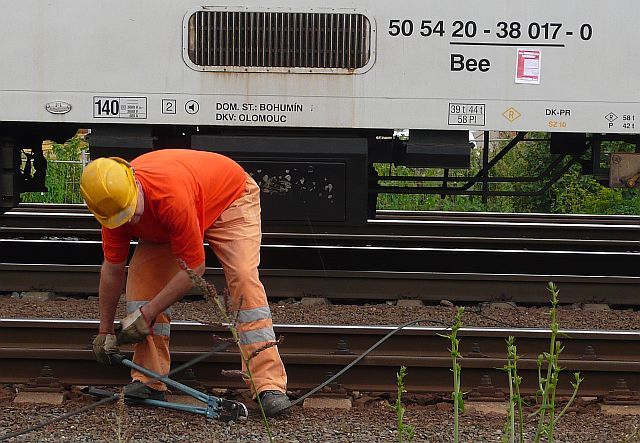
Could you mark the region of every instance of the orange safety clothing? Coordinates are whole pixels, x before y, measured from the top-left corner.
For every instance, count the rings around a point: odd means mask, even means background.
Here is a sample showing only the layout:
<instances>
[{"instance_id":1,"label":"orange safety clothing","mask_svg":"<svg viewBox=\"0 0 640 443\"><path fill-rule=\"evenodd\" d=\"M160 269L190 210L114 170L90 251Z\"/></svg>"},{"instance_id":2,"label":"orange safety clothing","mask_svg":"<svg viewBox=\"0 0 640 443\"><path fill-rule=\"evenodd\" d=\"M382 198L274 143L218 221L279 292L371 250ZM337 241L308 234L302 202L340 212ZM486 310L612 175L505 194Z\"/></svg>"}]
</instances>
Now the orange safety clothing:
<instances>
[{"instance_id":1,"label":"orange safety clothing","mask_svg":"<svg viewBox=\"0 0 640 443\"><path fill-rule=\"evenodd\" d=\"M222 265L230 295L231 309L237 312L237 325L240 342L240 350L246 358L268 343L277 340L273 330L271 313L264 288L259 279L258 267L260 260L261 226L260 213L260 189L253 179L247 175L246 185L244 194L222 213L220 217L205 233L205 240L214 251ZM256 357L251 359L249 364L258 393L268 390L286 391L287 376L276 345L260 352ZM243 360L243 372L247 371ZM250 380L244 380L250 388Z\"/></svg>"},{"instance_id":2,"label":"orange safety clothing","mask_svg":"<svg viewBox=\"0 0 640 443\"><path fill-rule=\"evenodd\" d=\"M240 338L240 348L245 358L276 338L273 330L271 315L264 288L259 279L258 271L261 233L259 187L251 177L245 174L241 195L222 212L217 219L205 228L204 239L214 251L222 265L230 295L230 308L237 312L237 326ZM132 312L154 297L171 279L179 271L172 243L141 240L137 246L129 267L126 290L128 311ZM170 331L170 311L158 316L153 327L154 334L134 346L134 362L162 374L168 373L170 366L169 341ZM249 362L256 387L255 393L248 380L244 380L253 394L269 390L286 391L287 376L276 345L262 351ZM146 383L151 379L132 369L132 379ZM165 386L158 381L149 384L153 389L165 390ZM199 249L203 250L202 242ZM243 360L242 367L246 370Z\"/></svg>"},{"instance_id":3,"label":"orange safety clothing","mask_svg":"<svg viewBox=\"0 0 640 443\"><path fill-rule=\"evenodd\" d=\"M126 286L126 304L127 312L130 313L141 307L154 297L180 269L168 243L154 243L146 241L139 241L129 265ZM170 370L170 354L169 347L170 333L171 307L156 317L152 328L153 334L146 337L144 341L134 345L134 362L158 374L168 374ZM138 371L131 369L132 380L138 380L144 383L149 382L151 378ZM149 383L149 387L158 390L166 390L164 383L157 381Z\"/></svg>"},{"instance_id":4,"label":"orange safety clothing","mask_svg":"<svg viewBox=\"0 0 640 443\"><path fill-rule=\"evenodd\" d=\"M131 240L136 237L155 242L170 243L172 252L193 268L204 262L204 251L202 247L205 230L215 222L223 211L243 193L245 185L245 172L236 162L222 155L208 152L178 149L168 149L149 152L133 160L131 164L135 171L135 176L142 186L144 193L144 212L139 222L133 224L127 223L115 229L102 228L103 250L105 259L112 263L121 263L127 259Z\"/></svg>"}]
</instances>

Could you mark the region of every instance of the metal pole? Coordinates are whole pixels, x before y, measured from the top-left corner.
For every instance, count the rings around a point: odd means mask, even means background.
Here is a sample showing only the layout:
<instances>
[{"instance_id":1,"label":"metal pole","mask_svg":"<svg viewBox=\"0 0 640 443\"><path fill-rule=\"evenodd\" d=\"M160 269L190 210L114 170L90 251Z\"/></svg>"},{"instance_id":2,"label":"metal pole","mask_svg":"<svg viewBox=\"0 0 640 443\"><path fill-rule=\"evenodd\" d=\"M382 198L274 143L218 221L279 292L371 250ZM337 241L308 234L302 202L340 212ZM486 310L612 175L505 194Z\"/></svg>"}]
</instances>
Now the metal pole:
<instances>
[{"instance_id":1,"label":"metal pole","mask_svg":"<svg viewBox=\"0 0 640 443\"><path fill-rule=\"evenodd\" d=\"M442 187L443 189L447 189L448 187L449 171L450 171L447 167L443 172L443 176ZM441 199L445 199L446 195L447 194L442 193L441 195Z\"/></svg>"},{"instance_id":2,"label":"metal pole","mask_svg":"<svg viewBox=\"0 0 640 443\"><path fill-rule=\"evenodd\" d=\"M489 177L489 151L490 135L489 131L484 131L483 155L482 158L483 162L482 175L482 203L488 203L489 187L488 179Z\"/></svg>"}]
</instances>

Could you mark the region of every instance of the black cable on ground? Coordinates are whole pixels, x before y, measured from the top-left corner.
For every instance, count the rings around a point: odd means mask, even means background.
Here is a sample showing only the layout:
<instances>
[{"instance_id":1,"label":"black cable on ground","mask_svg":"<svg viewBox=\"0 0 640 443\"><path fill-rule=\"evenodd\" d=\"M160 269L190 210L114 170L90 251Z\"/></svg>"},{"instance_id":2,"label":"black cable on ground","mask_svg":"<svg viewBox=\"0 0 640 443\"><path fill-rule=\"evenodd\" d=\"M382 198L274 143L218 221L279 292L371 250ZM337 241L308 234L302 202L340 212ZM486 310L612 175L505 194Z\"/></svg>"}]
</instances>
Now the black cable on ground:
<instances>
[{"instance_id":1,"label":"black cable on ground","mask_svg":"<svg viewBox=\"0 0 640 443\"><path fill-rule=\"evenodd\" d=\"M365 351L347 366L318 386L297 399L291 403L291 406L297 405L308 397L320 390L336 379L359 362L389 338L406 327L420 323L431 323L446 326L443 330L450 329L450 326L442 322L428 319L418 319L403 324L388 333L377 342Z\"/></svg>"},{"instance_id":2,"label":"black cable on ground","mask_svg":"<svg viewBox=\"0 0 640 443\"><path fill-rule=\"evenodd\" d=\"M97 407L114 401L118 399L118 396L114 394L112 397L108 397L74 411L65 414L42 422L36 425L21 430L6 434L0 436L0 441L3 441L23 435L50 425L67 419L74 416L91 410ZM230 346L230 343L221 343L210 351L199 356L177 367L164 376L159 376L162 377L169 377L174 374L186 369L215 354L224 350ZM152 378L144 384L140 385L139 389L148 384L158 380L159 378Z\"/></svg>"},{"instance_id":3,"label":"black cable on ground","mask_svg":"<svg viewBox=\"0 0 640 443\"><path fill-rule=\"evenodd\" d=\"M421 319L411 321L399 326L387 334L377 342L365 351L347 366L318 386L297 399L291 403L291 406L297 405L309 397L335 380L344 373L359 362L370 353L383 343L390 337L406 327L420 323L429 323L441 325L445 327L443 332L452 327L448 324L440 321L428 319ZM471 310L467 312L473 313L481 317L509 327L516 327L498 319L493 318L486 315L481 312L481 307L477 310Z\"/></svg>"},{"instance_id":4,"label":"black cable on ground","mask_svg":"<svg viewBox=\"0 0 640 443\"><path fill-rule=\"evenodd\" d=\"M474 310L474 309L467 311L474 314L480 317L485 319L490 320L498 324L512 328L517 328L517 326L511 324L498 319L494 318L482 313L482 307L480 306L479 305L477 310Z\"/></svg>"},{"instance_id":5,"label":"black cable on ground","mask_svg":"<svg viewBox=\"0 0 640 443\"><path fill-rule=\"evenodd\" d=\"M83 407L75 411L70 412L58 417L56 417L40 423L31 427L0 436L0 441L3 441L23 435L42 428L54 423L65 420L71 417L93 409L98 406L109 403L118 399L114 396L105 398L99 401Z\"/></svg>"},{"instance_id":6,"label":"black cable on ground","mask_svg":"<svg viewBox=\"0 0 640 443\"><path fill-rule=\"evenodd\" d=\"M440 321L428 319L418 319L403 324L397 327L388 333L360 355L348 365L331 377L313 389L291 403L291 407L297 405L335 380L359 362L388 339L404 328L420 323L430 323L444 326L443 331L451 328L450 325ZM18 431L0 436L0 441L4 441L37 430L54 423L65 420L76 415L90 410L101 405L114 401L118 398L114 395L79 409L55 418L42 422L37 425ZM201 355L169 372L166 377L170 376L187 368L192 366L208 357L229 347L230 343L223 343L208 352ZM484 318L506 326L513 327L512 325L497 319L481 314L481 308L477 311L469 311ZM140 387L153 382L158 379L152 379Z\"/></svg>"}]
</instances>

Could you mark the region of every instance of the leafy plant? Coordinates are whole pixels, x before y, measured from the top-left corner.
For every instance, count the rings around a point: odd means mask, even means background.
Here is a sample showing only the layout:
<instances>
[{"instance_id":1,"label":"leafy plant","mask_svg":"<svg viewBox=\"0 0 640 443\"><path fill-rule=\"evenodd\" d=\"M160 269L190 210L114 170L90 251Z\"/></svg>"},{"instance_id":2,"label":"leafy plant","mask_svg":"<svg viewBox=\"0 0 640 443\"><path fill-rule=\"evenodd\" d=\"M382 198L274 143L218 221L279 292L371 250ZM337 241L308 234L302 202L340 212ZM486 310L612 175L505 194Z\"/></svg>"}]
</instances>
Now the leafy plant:
<instances>
[{"instance_id":1,"label":"leafy plant","mask_svg":"<svg viewBox=\"0 0 640 443\"><path fill-rule=\"evenodd\" d=\"M464 307L459 307L454 318L454 322L451 328L451 333L448 335L437 334L440 336L450 340L451 346L449 350L452 361L453 387L452 397L454 404L454 443L459 443L459 413L464 411L463 393L461 391L461 367L457 360L462 357L459 351L459 344L460 340L457 337L458 332L462 325L462 316L464 312Z\"/></svg>"},{"instance_id":2,"label":"leafy plant","mask_svg":"<svg viewBox=\"0 0 640 443\"><path fill-rule=\"evenodd\" d=\"M397 394L396 400L393 407L396 413L397 421L398 442L401 443L406 440L406 441L411 442L414 437L414 427L404 423L404 416L406 409L402 403L402 394L407 392L404 385L404 379L406 375L406 366L401 366L399 373L396 374Z\"/></svg>"},{"instance_id":3,"label":"leafy plant","mask_svg":"<svg viewBox=\"0 0 640 443\"><path fill-rule=\"evenodd\" d=\"M560 355L564 349L561 344L557 339L558 335L559 325L557 319L557 310L559 290L555 284L551 282L547 286L552 296L550 313L550 324L551 332L550 347L549 351L539 355L537 360L538 374L538 389L537 396L541 396L541 404L538 409L534 414L538 414L538 425L534 438L534 442L539 442L544 435L549 443L554 443L554 430L555 426L568 409L575 399L580 385L583 380L580 376L579 372L574 373L575 381L571 383L573 390L573 394L561 412L556 417L556 391L560 373L562 369L559 364L559 359ZM546 376L542 376L542 368L545 363L547 369Z\"/></svg>"},{"instance_id":4,"label":"leafy plant","mask_svg":"<svg viewBox=\"0 0 640 443\"><path fill-rule=\"evenodd\" d=\"M511 336L506 341L508 354L507 359L507 363L502 369L508 373L509 395L509 405L507 419L505 437L508 437L510 443L515 443L515 414L517 406L518 418L519 442L524 443L523 401L520 392L520 387L522 379L517 372L517 362L519 358L517 352L517 348L515 344L515 337Z\"/></svg>"}]
</instances>

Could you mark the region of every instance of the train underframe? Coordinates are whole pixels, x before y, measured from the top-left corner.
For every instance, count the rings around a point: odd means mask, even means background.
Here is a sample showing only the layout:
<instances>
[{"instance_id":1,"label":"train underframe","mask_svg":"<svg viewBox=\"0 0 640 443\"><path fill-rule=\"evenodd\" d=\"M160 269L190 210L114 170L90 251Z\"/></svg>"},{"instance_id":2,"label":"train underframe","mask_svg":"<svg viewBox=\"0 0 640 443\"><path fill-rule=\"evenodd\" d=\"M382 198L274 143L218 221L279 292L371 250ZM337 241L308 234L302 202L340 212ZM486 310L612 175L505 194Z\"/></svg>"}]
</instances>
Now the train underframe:
<instances>
[{"instance_id":1,"label":"train underframe","mask_svg":"<svg viewBox=\"0 0 640 443\"><path fill-rule=\"evenodd\" d=\"M640 135L553 133L542 139L526 132L510 133L510 138L496 145L486 130L473 142L466 131L441 131L411 130L406 140L393 130L349 129L285 129L224 127L97 125L91 128L88 138L91 158L114 156L130 159L155 149L184 148L215 151L235 159L255 178L262 190L263 218L265 222L288 223L360 225L375 214L377 198L379 193L457 195L478 195L485 201L492 196L532 196L542 194L575 164L580 164L583 174L590 174L603 183L609 183L609 171L601 167L602 143L606 141L622 141L635 145L635 153L640 152ZM21 193L46 191L46 174L47 162L42 149L43 140L63 141L72 137L82 125L59 124L3 123L0 129L0 213L19 204ZM554 160L535 177L497 177L491 170L513 149L521 143L546 141ZM421 174L399 175L388 173L392 168L375 168L376 164L438 169L438 174L426 176ZM473 148L481 153L481 166L477 174L451 175L452 170L469 168ZM533 191L501 190L501 183L538 183Z\"/></svg>"}]
</instances>

